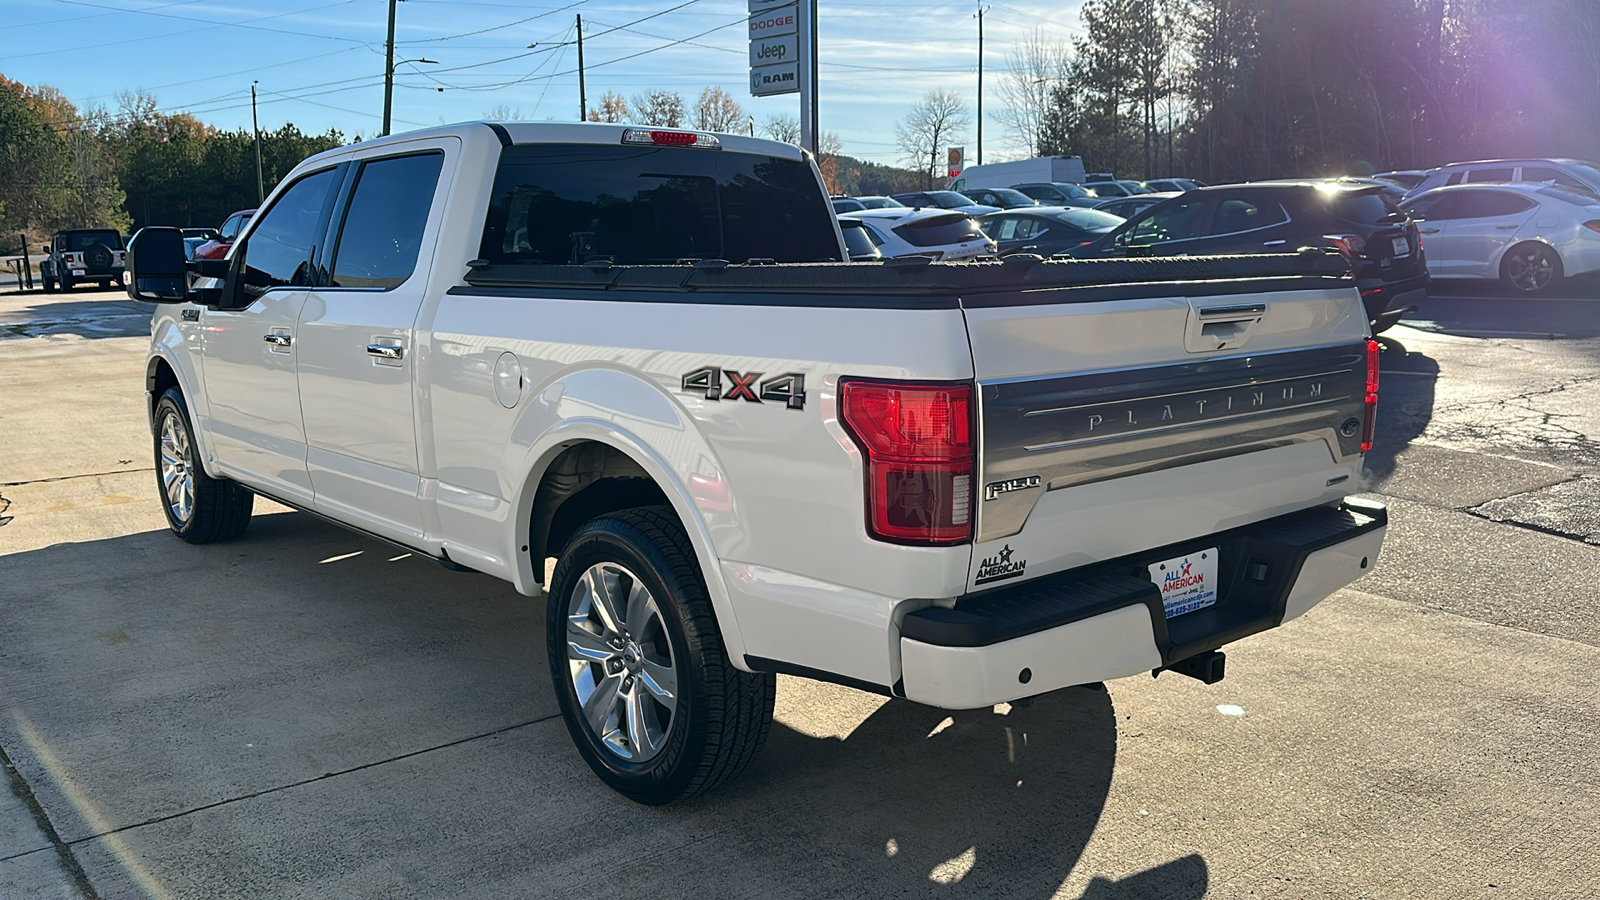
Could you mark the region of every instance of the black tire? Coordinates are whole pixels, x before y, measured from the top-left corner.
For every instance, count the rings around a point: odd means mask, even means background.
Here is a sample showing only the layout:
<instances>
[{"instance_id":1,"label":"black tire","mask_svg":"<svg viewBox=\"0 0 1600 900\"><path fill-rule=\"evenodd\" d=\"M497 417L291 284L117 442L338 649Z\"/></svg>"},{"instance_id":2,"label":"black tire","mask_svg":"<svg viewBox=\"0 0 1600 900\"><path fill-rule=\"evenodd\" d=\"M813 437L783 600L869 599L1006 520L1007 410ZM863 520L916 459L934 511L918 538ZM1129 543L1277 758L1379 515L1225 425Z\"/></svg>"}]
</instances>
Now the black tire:
<instances>
[{"instance_id":1,"label":"black tire","mask_svg":"<svg viewBox=\"0 0 1600 900\"><path fill-rule=\"evenodd\" d=\"M58 280L58 285L61 292L66 293L73 291L74 284L69 275L62 275Z\"/></svg>"},{"instance_id":2,"label":"black tire","mask_svg":"<svg viewBox=\"0 0 1600 900\"><path fill-rule=\"evenodd\" d=\"M47 276L41 276L42 284L42 288L45 293L55 293L57 288L55 279Z\"/></svg>"},{"instance_id":3,"label":"black tire","mask_svg":"<svg viewBox=\"0 0 1600 900\"><path fill-rule=\"evenodd\" d=\"M1552 248L1542 243L1530 241L1511 247L1502 258L1501 279L1508 289L1518 294L1529 295L1547 292L1559 286L1564 278L1563 264L1558 253Z\"/></svg>"},{"instance_id":4,"label":"black tire","mask_svg":"<svg viewBox=\"0 0 1600 900\"><path fill-rule=\"evenodd\" d=\"M692 546L669 507L641 507L607 515L585 524L568 542L553 573L547 603L547 649L551 675L564 720L581 756L605 783L628 798L646 805L663 805L687 799L731 779L750 763L766 740L773 719L775 675L742 673L728 658ZM663 636L670 645L675 703L654 755L634 762L609 745L586 722L576 680L610 670L627 685L629 669L623 667L629 651L635 666L649 653L663 659L656 638ZM610 644L618 658L606 661L569 661L568 626L585 574L602 565L621 567L621 595L629 597L634 582L647 591L659 613L654 635L624 633L622 641ZM627 745L620 709L612 740ZM654 698L635 687L640 705ZM643 686L644 676L637 673L632 680Z\"/></svg>"},{"instance_id":5,"label":"black tire","mask_svg":"<svg viewBox=\"0 0 1600 900\"><path fill-rule=\"evenodd\" d=\"M247 529L252 514L254 494L236 482L209 477L198 461L198 448L194 438L194 432L181 392L176 388L171 388L162 394L155 407L152 425L157 489L170 529L181 539L194 545L235 539ZM173 437L181 433L182 446L167 460L163 445L169 423L174 430ZM178 461L179 494L170 491L167 479L172 472L172 460ZM185 476L188 481L187 516L179 499Z\"/></svg>"}]
</instances>

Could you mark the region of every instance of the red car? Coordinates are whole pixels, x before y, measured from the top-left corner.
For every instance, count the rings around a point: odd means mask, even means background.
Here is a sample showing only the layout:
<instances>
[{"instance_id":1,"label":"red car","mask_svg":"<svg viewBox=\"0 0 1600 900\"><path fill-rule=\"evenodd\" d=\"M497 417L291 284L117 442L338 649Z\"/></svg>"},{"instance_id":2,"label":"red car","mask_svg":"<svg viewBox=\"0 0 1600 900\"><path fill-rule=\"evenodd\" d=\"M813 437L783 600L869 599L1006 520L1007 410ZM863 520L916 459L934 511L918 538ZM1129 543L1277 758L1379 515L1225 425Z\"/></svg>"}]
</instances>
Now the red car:
<instances>
[{"instance_id":1,"label":"red car","mask_svg":"<svg viewBox=\"0 0 1600 900\"><path fill-rule=\"evenodd\" d=\"M220 236L201 244L195 251L195 259L223 259L240 233L256 211L254 208L238 211L230 215L218 230Z\"/></svg>"}]
</instances>

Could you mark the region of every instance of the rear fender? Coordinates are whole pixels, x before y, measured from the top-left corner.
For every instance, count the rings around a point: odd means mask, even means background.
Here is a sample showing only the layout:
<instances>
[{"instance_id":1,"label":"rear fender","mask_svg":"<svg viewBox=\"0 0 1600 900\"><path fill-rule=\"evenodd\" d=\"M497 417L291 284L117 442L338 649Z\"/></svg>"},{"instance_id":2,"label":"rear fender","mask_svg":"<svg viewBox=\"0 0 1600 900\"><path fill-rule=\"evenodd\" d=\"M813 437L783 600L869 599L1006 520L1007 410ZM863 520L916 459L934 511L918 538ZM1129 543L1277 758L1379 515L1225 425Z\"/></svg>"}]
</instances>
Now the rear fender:
<instances>
[{"instance_id":1,"label":"rear fender","mask_svg":"<svg viewBox=\"0 0 1600 900\"><path fill-rule=\"evenodd\" d=\"M605 444L623 453L643 470L666 495L692 543L730 658L743 667L744 643L724 580L715 535L739 534L738 504L722 466L687 412L658 386L630 372L606 369L569 372L549 384L530 401L512 436L512 447L523 451L518 471L526 473L513 497L513 544L505 550L516 563L512 574L518 591L536 595L543 576L529 550L531 517L538 486L552 463L566 449L585 440Z\"/></svg>"}]
</instances>

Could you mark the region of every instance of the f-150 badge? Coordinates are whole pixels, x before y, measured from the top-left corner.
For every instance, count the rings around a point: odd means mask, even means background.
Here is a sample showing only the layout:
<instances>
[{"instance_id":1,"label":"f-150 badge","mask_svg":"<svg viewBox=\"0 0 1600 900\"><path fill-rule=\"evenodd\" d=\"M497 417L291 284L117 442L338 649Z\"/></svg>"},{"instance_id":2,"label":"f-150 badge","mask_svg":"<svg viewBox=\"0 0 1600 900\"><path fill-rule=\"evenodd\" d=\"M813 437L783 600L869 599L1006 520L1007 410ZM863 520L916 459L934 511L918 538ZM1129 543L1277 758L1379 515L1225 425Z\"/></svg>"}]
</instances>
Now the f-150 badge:
<instances>
[{"instance_id":1,"label":"f-150 badge","mask_svg":"<svg viewBox=\"0 0 1600 900\"><path fill-rule=\"evenodd\" d=\"M784 404L788 409L803 410L806 396L803 373L786 373L761 380L763 372L744 372L713 366L706 366L686 374L682 377L682 391L700 396L711 401L743 399L753 403L771 402Z\"/></svg>"}]
</instances>

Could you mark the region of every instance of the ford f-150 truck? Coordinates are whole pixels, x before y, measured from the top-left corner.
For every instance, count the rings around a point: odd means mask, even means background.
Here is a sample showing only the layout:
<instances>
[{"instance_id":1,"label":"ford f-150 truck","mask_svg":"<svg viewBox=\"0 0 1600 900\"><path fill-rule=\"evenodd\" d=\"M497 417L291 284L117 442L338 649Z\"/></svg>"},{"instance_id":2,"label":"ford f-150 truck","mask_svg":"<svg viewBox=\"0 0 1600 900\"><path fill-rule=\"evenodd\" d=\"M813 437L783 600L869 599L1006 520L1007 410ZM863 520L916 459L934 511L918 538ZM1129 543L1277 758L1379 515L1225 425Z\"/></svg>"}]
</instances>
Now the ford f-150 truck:
<instances>
[{"instance_id":1,"label":"ford f-150 truck","mask_svg":"<svg viewBox=\"0 0 1600 900\"><path fill-rule=\"evenodd\" d=\"M1223 674L1220 646L1291 620L1375 564L1388 520L1382 506L1350 497L1373 435L1378 353L1343 258L1318 251L1243 258L849 262L813 160L791 145L744 137L598 124L473 123L377 139L311 157L283 179L224 260L184 261L177 229L144 229L133 242L130 295L155 304L147 381L159 489L172 531L194 544L239 537L258 494L440 561L505 579L529 597L547 593L548 662L566 724L584 760L610 786L644 804L672 803L722 782L748 764L769 731L777 672L822 679L942 708L976 708L1142 672L1178 671L1212 683Z\"/></svg>"}]
</instances>

